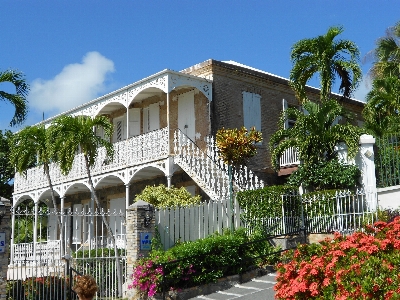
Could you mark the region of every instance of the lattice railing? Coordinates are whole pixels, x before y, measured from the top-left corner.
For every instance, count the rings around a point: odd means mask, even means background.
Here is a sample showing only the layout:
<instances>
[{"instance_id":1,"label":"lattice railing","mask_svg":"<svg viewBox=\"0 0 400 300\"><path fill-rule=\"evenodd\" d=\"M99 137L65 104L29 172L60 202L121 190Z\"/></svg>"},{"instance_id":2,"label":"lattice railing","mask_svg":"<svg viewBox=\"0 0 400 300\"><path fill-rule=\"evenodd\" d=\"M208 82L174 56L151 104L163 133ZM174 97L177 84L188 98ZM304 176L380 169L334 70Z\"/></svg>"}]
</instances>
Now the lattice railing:
<instances>
[{"instance_id":1,"label":"lattice railing","mask_svg":"<svg viewBox=\"0 0 400 300\"><path fill-rule=\"evenodd\" d=\"M206 137L206 143L207 145L205 151L201 150L198 146L183 133L178 129L174 136L174 142L175 162L179 164L182 169L191 176L202 189L209 195L211 199L226 199L229 195L229 188L228 165L219 158L218 150L213 137ZM252 171L245 166L234 168L232 176L233 176L234 190L250 190L264 187L264 182L257 177Z\"/></svg>"},{"instance_id":2,"label":"lattice railing","mask_svg":"<svg viewBox=\"0 0 400 300\"><path fill-rule=\"evenodd\" d=\"M146 162L159 159L168 155L168 131L166 127L162 129L157 130L121 141L114 144L114 156L111 162L106 157L106 152L104 148L100 148L94 165L91 170L93 176L106 172L119 169L126 167L138 165ZM46 187L48 186L48 182L42 166L38 166L27 170L26 175L17 173L15 176L14 185L15 193ZM57 184L85 178L87 175L83 154L78 154L75 157L71 171L66 176L62 175L59 166L54 163L49 165L50 171L50 176L53 184Z\"/></svg>"}]
</instances>

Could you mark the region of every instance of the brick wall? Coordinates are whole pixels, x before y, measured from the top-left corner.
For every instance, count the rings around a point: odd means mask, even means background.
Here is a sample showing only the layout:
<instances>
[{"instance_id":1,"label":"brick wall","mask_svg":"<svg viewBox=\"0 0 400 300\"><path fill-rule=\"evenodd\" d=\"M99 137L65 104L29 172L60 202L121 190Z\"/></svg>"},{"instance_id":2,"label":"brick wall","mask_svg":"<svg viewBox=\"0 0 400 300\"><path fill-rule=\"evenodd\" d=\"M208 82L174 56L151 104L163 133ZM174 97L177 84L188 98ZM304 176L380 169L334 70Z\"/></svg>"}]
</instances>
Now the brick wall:
<instances>
[{"instance_id":1,"label":"brick wall","mask_svg":"<svg viewBox=\"0 0 400 300\"><path fill-rule=\"evenodd\" d=\"M299 106L298 101L288 83L288 80L277 76L222 62L213 60L209 60L184 70L181 72L203 77L209 78L213 80L213 100L211 104L211 131L214 136L219 128L223 127L228 128L238 128L243 126L243 107L242 92L249 92L261 95L261 129L263 136L263 140L262 144L258 146L258 152L256 156L250 160L248 165L256 174L262 178L269 184L274 184L279 181L272 167L268 145L270 137L278 128L278 121L283 108L282 100L285 99L289 106ZM347 100L347 102L342 101L342 104L350 111L356 114L356 119L361 120L361 111L364 106L357 101ZM307 92L310 100L315 101L319 100L319 90L314 88L309 88Z\"/></svg>"}]
</instances>

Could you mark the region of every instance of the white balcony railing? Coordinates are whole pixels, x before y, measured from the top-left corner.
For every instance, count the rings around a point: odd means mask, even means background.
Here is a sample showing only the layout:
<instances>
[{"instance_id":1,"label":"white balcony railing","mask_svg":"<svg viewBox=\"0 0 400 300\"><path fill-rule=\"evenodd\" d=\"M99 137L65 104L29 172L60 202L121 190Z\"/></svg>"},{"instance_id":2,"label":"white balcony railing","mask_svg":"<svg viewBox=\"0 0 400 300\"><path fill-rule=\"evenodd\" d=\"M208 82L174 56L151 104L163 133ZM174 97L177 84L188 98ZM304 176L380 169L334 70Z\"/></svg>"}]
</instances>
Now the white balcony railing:
<instances>
[{"instance_id":1,"label":"white balcony railing","mask_svg":"<svg viewBox=\"0 0 400 300\"><path fill-rule=\"evenodd\" d=\"M94 165L91 170L92 175L96 175L123 168L142 164L143 163L159 159L168 155L168 132L167 127L137 136L128 139L114 144L114 156L112 161L108 162L106 158L106 153L104 148L100 148ZM38 166L27 170L26 174L22 174L16 173L14 181L15 194L48 186L48 182L42 166ZM69 182L75 180L85 178L87 174L83 154L76 155L70 173L65 176L61 174L61 171L58 165L54 163L49 166L51 180L54 185L65 182Z\"/></svg>"},{"instance_id":2,"label":"white balcony railing","mask_svg":"<svg viewBox=\"0 0 400 300\"><path fill-rule=\"evenodd\" d=\"M60 240L51 240L43 242L37 242L35 248L33 243L22 243L13 245L13 252L14 254L12 258L13 263L18 265L22 265L37 264L37 263L49 265L56 262L56 261L60 261L61 257ZM34 255L36 250L36 256Z\"/></svg>"},{"instance_id":3,"label":"white balcony railing","mask_svg":"<svg viewBox=\"0 0 400 300\"><path fill-rule=\"evenodd\" d=\"M295 148L289 148L283 152L280 158L280 167L286 167L299 165L300 163L297 149Z\"/></svg>"}]
</instances>

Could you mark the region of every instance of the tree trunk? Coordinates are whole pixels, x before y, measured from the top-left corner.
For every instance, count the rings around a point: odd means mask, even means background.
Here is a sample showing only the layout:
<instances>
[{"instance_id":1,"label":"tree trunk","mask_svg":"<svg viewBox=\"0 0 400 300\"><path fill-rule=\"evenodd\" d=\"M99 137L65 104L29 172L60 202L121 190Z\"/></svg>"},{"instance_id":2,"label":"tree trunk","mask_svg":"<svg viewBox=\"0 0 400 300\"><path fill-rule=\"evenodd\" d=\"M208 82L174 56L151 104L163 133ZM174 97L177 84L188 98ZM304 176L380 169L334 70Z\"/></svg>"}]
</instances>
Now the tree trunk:
<instances>
[{"instance_id":1,"label":"tree trunk","mask_svg":"<svg viewBox=\"0 0 400 300\"><path fill-rule=\"evenodd\" d=\"M44 169L48 182L51 191L51 195L53 204L53 208L55 209L55 213L57 214L57 207L54 190L49 172L49 167L48 163L44 163ZM62 229L61 217L63 216L63 212L60 211L60 213L57 217L57 220L58 226L60 229L60 245L61 249L60 250L62 255L65 255L64 250L63 244L64 242L63 227Z\"/></svg>"},{"instance_id":2,"label":"tree trunk","mask_svg":"<svg viewBox=\"0 0 400 300\"><path fill-rule=\"evenodd\" d=\"M118 285L118 297L122 297L122 278L121 267L119 262L120 260L118 250L116 244L116 240L106 218L102 212L102 220L107 229L109 235L111 236L114 248L116 264ZM92 199L94 199L96 204L99 209L101 208L101 205L96 194L92 180L90 170L89 160L86 154L84 155L86 168L87 171L89 184L91 189Z\"/></svg>"}]
</instances>

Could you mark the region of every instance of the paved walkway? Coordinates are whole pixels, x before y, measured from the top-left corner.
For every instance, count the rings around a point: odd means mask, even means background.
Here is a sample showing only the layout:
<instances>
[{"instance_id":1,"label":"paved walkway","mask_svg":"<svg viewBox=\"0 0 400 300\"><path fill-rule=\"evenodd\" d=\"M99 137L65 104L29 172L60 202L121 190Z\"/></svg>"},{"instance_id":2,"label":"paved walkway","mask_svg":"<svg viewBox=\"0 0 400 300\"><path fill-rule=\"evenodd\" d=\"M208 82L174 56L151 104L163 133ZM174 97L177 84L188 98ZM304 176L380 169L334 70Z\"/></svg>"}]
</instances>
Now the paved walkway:
<instances>
[{"instance_id":1,"label":"paved walkway","mask_svg":"<svg viewBox=\"0 0 400 300\"><path fill-rule=\"evenodd\" d=\"M217 300L228 300L232 299L249 300L273 300L275 293L273 287L276 282L276 273L272 273L263 276L252 279L252 280L242 284L238 284L228 289L220 291L207 295L200 295L190 299Z\"/></svg>"}]
</instances>

